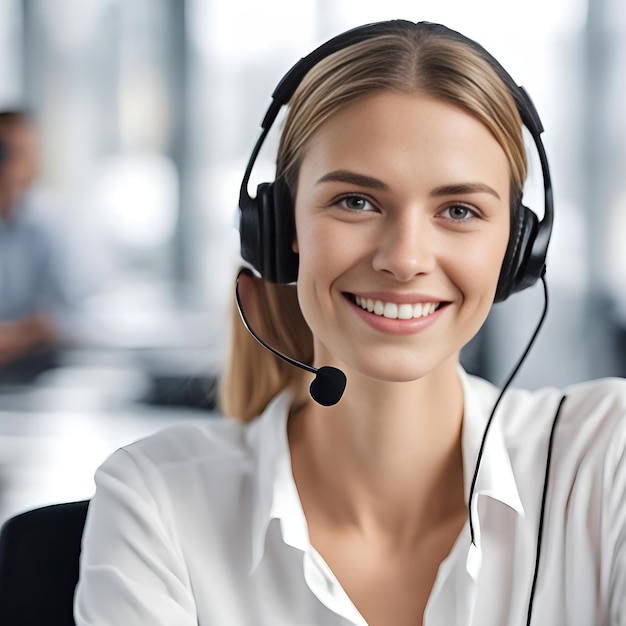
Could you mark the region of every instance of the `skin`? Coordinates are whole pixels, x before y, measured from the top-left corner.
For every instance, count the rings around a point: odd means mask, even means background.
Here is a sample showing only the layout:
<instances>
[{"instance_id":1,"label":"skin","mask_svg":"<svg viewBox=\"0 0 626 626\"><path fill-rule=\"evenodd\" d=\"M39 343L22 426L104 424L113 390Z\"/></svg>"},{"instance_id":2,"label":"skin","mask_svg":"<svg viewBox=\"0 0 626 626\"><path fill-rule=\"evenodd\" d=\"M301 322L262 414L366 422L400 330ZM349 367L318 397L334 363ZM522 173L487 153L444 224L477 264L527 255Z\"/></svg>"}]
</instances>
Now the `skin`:
<instances>
[{"instance_id":1,"label":"skin","mask_svg":"<svg viewBox=\"0 0 626 626\"><path fill-rule=\"evenodd\" d=\"M38 171L37 146L35 129L30 122L24 120L0 125L0 140L8 150L8 157L0 165L0 220L10 219L17 203L36 178ZM37 313L21 319L0 322L0 366L26 354L39 345L48 344L54 340L55 334L52 326L43 313Z\"/></svg>"},{"instance_id":2,"label":"skin","mask_svg":"<svg viewBox=\"0 0 626 626\"><path fill-rule=\"evenodd\" d=\"M0 125L0 140L6 147L8 151L8 157L0 165L0 218L7 218L11 213L15 204L32 184L38 173L37 140L35 130L31 123L25 120Z\"/></svg>"},{"instance_id":3,"label":"skin","mask_svg":"<svg viewBox=\"0 0 626 626\"><path fill-rule=\"evenodd\" d=\"M460 349L476 334L490 310L509 235L509 167L503 150L485 126L460 108L421 94L378 92L347 105L323 124L307 146L299 174L295 213L297 237L293 247L300 255L298 294L302 311L314 335L315 365L333 365L345 371L349 383L340 404L325 409L311 402L291 416L288 425L294 475L307 520L312 544L327 562L369 625L419 625L439 566L452 547L466 520L461 441L463 395L457 371ZM397 302L435 302L439 308L435 314L419 320L388 320L364 311L354 303L354 294Z\"/></svg>"}]
</instances>

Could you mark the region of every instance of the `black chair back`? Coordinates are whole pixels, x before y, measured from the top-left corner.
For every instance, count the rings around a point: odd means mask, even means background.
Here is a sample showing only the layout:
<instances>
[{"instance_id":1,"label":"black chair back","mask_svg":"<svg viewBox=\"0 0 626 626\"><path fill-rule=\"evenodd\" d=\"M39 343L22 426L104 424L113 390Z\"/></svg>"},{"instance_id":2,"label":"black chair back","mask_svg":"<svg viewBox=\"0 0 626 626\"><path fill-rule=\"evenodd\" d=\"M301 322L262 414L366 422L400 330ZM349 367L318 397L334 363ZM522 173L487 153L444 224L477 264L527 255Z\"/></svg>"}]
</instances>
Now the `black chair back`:
<instances>
[{"instance_id":1,"label":"black chair back","mask_svg":"<svg viewBox=\"0 0 626 626\"><path fill-rule=\"evenodd\" d=\"M0 624L8 626L74 626L73 611L73 597L78 578L81 541L89 500L47 506L26 512L7 520L0 531Z\"/></svg>"}]
</instances>

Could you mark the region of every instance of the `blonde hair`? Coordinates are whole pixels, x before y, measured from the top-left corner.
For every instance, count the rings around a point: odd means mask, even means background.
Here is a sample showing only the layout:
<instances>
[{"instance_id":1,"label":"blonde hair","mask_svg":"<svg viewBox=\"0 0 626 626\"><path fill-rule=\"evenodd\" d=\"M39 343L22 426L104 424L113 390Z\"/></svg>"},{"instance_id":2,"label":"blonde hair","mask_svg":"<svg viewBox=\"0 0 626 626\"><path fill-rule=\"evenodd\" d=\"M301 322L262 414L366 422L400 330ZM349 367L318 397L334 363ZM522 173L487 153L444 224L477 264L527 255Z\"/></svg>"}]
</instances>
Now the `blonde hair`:
<instances>
[{"instance_id":1,"label":"blonde hair","mask_svg":"<svg viewBox=\"0 0 626 626\"><path fill-rule=\"evenodd\" d=\"M290 388L293 392L293 403L297 405L304 403L306 396L306 373L272 355L252 338L242 323L236 308L233 303L231 332L230 357L220 383L220 407L224 414L245 422L260 414L271 398L283 389ZM256 307L260 315L258 331L264 340L286 354L293 355L307 363L313 363L313 342L311 333L302 315L294 286L273 284L256 278L255 296L257 300Z\"/></svg>"},{"instance_id":2,"label":"blonde hair","mask_svg":"<svg viewBox=\"0 0 626 626\"><path fill-rule=\"evenodd\" d=\"M335 52L318 63L306 74L289 102L289 108L282 132L277 157L277 177L283 178L295 199L299 170L308 142L324 122L345 105L365 95L384 90L424 94L460 107L482 122L492 133L504 151L510 167L512 208L517 205L527 173L527 164L522 132L522 122L512 95L490 61L469 43L426 28L400 26L384 34L370 38ZM303 372L282 362L255 343L234 313L230 358L221 387L221 405L225 413L241 421L249 421L261 412L277 392L290 387L300 401L304 401ZM293 288L266 283L264 288L258 290L259 306L264 312L264 338L284 347L290 356L311 364L313 356L311 332L303 318Z\"/></svg>"}]
</instances>

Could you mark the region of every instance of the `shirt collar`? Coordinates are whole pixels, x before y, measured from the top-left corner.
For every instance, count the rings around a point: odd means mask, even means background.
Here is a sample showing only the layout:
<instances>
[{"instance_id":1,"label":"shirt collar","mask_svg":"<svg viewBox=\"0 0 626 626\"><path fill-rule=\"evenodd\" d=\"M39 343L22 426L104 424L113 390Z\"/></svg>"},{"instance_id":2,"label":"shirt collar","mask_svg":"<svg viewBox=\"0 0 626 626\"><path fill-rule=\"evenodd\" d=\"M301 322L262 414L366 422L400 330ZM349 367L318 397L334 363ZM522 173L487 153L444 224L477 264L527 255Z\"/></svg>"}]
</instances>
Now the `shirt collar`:
<instances>
[{"instance_id":1,"label":"shirt collar","mask_svg":"<svg viewBox=\"0 0 626 626\"><path fill-rule=\"evenodd\" d=\"M482 459L475 486L472 507L477 506L478 496L487 496L508 506L522 516L524 512L516 482L502 426L502 414L497 411L490 428L485 445ZM469 375L460 367L459 373L464 395L464 415L462 433L462 443L466 499L468 496L485 427L499 394L499 390L489 383L477 377Z\"/></svg>"},{"instance_id":2,"label":"shirt collar","mask_svg":"<svg viewBox=\"0 0 626 626\"><path fill-rule=\"evenodd\" d=\"M249 429L248 440L256 459L255 498L253 507L251 573L256 569L263 556L267 529L272 518L280 520L283 539L286 543L303 551L307 550L310 546L306 522L292 472L290 454L287 436L287 420L292 398L291 393L285 390L273 399L260 417L256 419Z\"/></svg>"},{"instance_id":3,"label":"shirt collar","mask_svg":"<svg viewBox=\"0 0 626 626\"><path fill-rule=\"evenodd\" d=\"M271 520L279 519L283 538L285 543L304 552L311 548L306 521L293 476L287 434L287 421L291 400L291 393L286 391L277 395L270 403L261 416L252 423L248 430L248 444L255 458L255 497L253 506L251 572L255 570L263 556L267 529ZM489 431L475 487L472 508L474 512L474 521L478 522L478 498L485 496L504 504L523 516L524 512L515 479L500 420L501 416L496 414ZM468 497L477 457L485 426L498 396L498 389L482 379L469 375L459 366L459 373L464 395L464 415L462 433L462 445L466 499ZM477 523L475 539L480 540L480 529Z\"/></svg>"}]
</instances>

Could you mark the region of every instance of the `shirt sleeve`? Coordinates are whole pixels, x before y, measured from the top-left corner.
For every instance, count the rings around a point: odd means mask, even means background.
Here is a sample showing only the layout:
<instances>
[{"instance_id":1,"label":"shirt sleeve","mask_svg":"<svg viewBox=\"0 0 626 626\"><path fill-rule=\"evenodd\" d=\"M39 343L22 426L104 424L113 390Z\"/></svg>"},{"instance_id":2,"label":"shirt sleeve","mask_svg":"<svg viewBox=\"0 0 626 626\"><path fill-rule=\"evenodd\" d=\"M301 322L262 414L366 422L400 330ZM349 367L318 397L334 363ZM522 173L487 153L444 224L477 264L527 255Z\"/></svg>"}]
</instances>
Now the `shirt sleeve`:
<instances>
[{"instance_id":1,"label":"shirt sleeve","mask_svg":"<svg viewBox=\"0 0 626 626\"><path fill-rule=\"evenodd\" d=\"M77 626L143 626L147 624L154 626L197 626L197 614L186 565L177 538L167 494L161 485L155 468L139 453L121 449L109 458L96 474L96 492L90 504L83 539L79 583L75 594L74 609Z\"/></svg>"}]
</instances>

